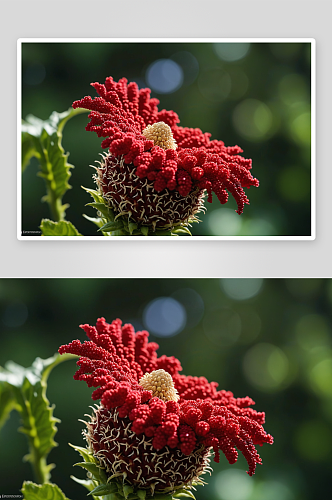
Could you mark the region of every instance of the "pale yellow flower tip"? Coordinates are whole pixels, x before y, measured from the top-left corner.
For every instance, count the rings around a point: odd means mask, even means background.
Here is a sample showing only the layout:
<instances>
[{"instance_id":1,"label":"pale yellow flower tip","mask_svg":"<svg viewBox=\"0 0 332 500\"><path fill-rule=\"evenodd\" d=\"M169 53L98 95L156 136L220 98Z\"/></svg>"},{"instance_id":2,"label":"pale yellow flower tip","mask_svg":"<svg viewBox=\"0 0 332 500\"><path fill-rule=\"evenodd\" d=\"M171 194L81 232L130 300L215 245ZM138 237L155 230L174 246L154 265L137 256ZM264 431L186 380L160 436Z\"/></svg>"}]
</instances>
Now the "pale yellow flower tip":
<instances>
[{"instance_id":1,"label":"pale yellow flower tip","mask_svg":"<svg viewBox=\"0 0 332 500\"><path fill-rule=\"evenodd\" d=\"M153 392L153 397L158 397L164 401L178 401L179 397L178 393L174 386L173 380L170 374L163 369L159 369L146 374L140 379L139 383L145 390L149 390Z\"/></svg>"},{"instance_id":2,"label":"pale yellow flower tip","mask_svg":"<svg viewBox=\"0 0 332 500\"><path fill-rule=\"evenodd\" d=\"M142 133L148 140L152 140L155 146L157 145L165 150L170 149L176 149L177 147L176 141L174 140L172 132L170 127L165 123L161 121L148 126L144 129Z\"/></svg>"}]
</instances>

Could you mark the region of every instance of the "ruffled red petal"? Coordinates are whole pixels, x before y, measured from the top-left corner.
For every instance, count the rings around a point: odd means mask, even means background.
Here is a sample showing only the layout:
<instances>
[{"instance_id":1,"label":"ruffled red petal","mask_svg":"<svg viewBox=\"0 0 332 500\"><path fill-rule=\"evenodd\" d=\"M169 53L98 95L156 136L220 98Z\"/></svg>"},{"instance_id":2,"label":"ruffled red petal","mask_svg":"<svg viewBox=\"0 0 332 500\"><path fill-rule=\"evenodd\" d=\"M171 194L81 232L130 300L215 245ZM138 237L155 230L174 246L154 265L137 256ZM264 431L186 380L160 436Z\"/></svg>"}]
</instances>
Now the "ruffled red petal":
<instances>
[{"instance_id":1,"label":"ruffled red petal","mask_svg":"<svg viewBox=\"0 0 332 500\"><path fill-rule=\"evenodd\" d=\"M91 387L97 387L92 396L93 400L101 399L102 404L108 409L117 408L120 418L129 417L132 422L132 431L153 438L153 446L158 450L166 446L179 449L188 456L195 448L197 444L202 444L207 448L212 447L215 453L215 461L219 461L219 450L223 452L230 464L237 460L236 448L242 452L248 463L250 476L255 472L256 463L262 463L255 446L273 442L272 436L266 433L262 425L265 420L265 414L249 407L255 403L250 397L234 398L232 391L217 390L217 382L208 382L207 378L180 375L182 368L180 362L175 357L157 356L158 343L148 342L148 331L135 332L131 324L123 324L118 318L109 325L104 318L99 318L95 327L86 324L81 326L90 340L82 343L78 339L59 348L60 354L71 353L81 356L76 364L80 367L73 377L77 380L83 380ZM151 372L158 369L163 369L172 375L173 381L180 397L179 402L171 401L165 402L156 397L152 397L152 392L144 390L138 382L146 372Z\"/></svg>"},{"instance_id":2,"label":"ruffled red petal","mask_svg":"<svg viewBox=\"0 0 332 500\"><path fill-rule=\"evenodd\" d=\"M212 193L215 193L221 204L226 203L230 192L238 205L237 213L241 214L245 204L250 204L243 188L258 187L260 182L251 173L252 161L239 155L243 151L239 146L225 147L224 141L210 140L211 133L204 133L199 129L178 126L179 120L178 116L174 111L158 110L159 100L150 97L151 90L147 88L139 90L135 82L127 83L127 79L123 78L116 82L110 77L105 80L105 85L96 82L91 84L100 96L92 99L89 95L73 103L73 108L83 108L91 110L89 116L90 120L85 130L96 132L99 137L104 137L102 148L108 148L113 156L124 156L125 163L132 164L136 174L140 178L154 181L154 188L157 193L166 189L178 191L184 197L197 188L208 190L208 202L212 202ZM146 139L142 132L147 126L160 121L170 126L178 149L165 151Z\"/></svg>"}]
</instances>

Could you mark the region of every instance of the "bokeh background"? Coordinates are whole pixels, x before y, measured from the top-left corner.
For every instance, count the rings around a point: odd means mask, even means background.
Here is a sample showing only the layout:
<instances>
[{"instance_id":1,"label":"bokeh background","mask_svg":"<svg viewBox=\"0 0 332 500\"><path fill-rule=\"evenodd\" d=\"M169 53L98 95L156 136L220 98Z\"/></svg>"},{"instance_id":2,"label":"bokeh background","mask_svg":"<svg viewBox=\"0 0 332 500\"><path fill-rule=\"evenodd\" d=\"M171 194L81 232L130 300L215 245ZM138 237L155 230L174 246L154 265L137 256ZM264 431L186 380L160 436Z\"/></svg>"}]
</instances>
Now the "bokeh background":
<instances>
[{"instance_id":1,"label":"bokeh background","mask_svg":"<svg viewBox=\"0 0 332 500\"><path fill-rule=\"evenodd\" d=\"M206 203L208 211L192 229L193 235L252 236L307 236L311 234L311 117L310 93L311 89L311 43L237 43L22 43L22 119L30 113L46 120L53 110L61 112L69 108L74 100L97 93L88 84L97 81L103 83L110 74L117 80L124 76L130 81L136 81L140 88L148 86L160 101L159 109L173 109L179 114L181 126L196 127L212 134L211 139L223 140L227 146L240 145L244 151L243 156L253 159L253 175L260 180L260 187L248 190L250 204L241 216L235 213L236 205L232 197L224 207L215 198L212 204ZM90 202L90 197L80 186L93 187L91 166L99 158L100 142L96 134L86 132L87 115L80 115L65 125L63 144L66 152L70 152L69 162L75 166L70 182L73 188L64 196L64 202L69 203L67 217L83 235L97 235L95 226L82 217L83 212L93 217L95 210L84 205ZM23 199L22 230L38 230L41 219L50 217L48 206L40 201L45 193L43 179L36 177L38 163L33 160L23 175Z\"/></svg>"},{"instance_id":2,"label":"bokeh background","mask_svg":"<svg viewBox=\"0 0 332 500\"><path fill-rule=\"evenodd\" d=\"M85 341L85 335L78 325L84 323L94 324L97 317L104 316L109 321L119 317L125 322L130 322L138 329L147 328L151 334L150 340L160 343L159 354L174 355L181 360L184 374L204 376L219 383L219 388L231 390L236 397L251 396L256 402L256 410L266 412L265 429L276 438L273 446L265 445L259 450L264 462L251 479L246 473L247 465L242 457L231 467L222 455L220 465L213 463L214 471L206 486L197 490L197 500L314 500L328 497L331 490L332 442L332 339L331 331L332 279L1 279L0 286L1 367L9 359L29 367L37 355L43 358L52 356L60 345L76 338ZM68 477L72 474L84 478L83 470L72 467L79 457L67 442L83 445L81 418L89 411L91 391L83 382L74 382L75 363L71 361L56 367L49 377L48 399L56 405L55 416L61 419L55 439L60 445L49 454L49 462L57 463L51 477L71 499L83 498L85 491ZM33 479L29 464L23 462L22 458L27 452L26 437L18 432L19 416L14 411L0 433L1 493L18 494L23 479Z\"/></svg>"}]
</instances>

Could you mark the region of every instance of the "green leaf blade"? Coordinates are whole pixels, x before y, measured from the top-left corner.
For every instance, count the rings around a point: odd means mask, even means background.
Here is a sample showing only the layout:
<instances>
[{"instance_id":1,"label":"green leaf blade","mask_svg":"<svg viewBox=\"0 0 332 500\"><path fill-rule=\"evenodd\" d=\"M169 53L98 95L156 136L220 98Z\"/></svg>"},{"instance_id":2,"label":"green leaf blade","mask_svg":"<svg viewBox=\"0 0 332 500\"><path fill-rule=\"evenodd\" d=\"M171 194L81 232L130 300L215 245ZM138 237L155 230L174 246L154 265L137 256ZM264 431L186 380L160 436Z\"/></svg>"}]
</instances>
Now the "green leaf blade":
<instances>
[{"instance_id":1,"label":"green leaf blade","mask_svg":"<svg viewBox=\"0 0 332 500\"><path fill-rule=\"evenodd\" d=\"M90 194L96 203L100 203L104 204L103 198L99 192L99 191L88 188L86 188L82 186L83 189Z\"/></svg>"},{"instance_id":2,"label":"green leaf blade","mask_svg":"<svg viewBox=\"0 0 332 500\"><path fill-rule=\"evenodd\" d=\"M67 221L63 221L55 222L48 219L43 219L41 223L40 228L42 232L42 236L82 236L71 222Z\"/></svg>"},{"instance_id":3,"label":"green leaf blade","mask_svg":"<svg viewBox=\"0 0 332 500\"><path fill-rule=\"evenodd\" d=\"M134 490L133 486L124 484L123 487L123 493L125 497L126 500L130 494L134 492Z\"/></svg>"},{"instance_id":4,"label":"green leaf blade","mask_svg":"<svg viewBox=\"0 0 332 500\"><path fill-rule=\"evenodd\" d=\"M54 484L50 483L46 483L42 485L39 485L29 481L24 482L21 490L23 494L23 498L26 500L69 500L58 486Z\"/></svg>"},{"instance_id":5,"label":"green leaf blade","mask_svg":"<svg viewBox=\"0 0 332 500\"><path fill-rule=\"evenodd\" d=\"M172 230L172 234L177 234L175 235L184 234L190 236L191 236L191 233L188 228L184 227L183 227L176 229Z\"/></svg>"},{"instance_id":6,"label":"green leaf blade","mask_svg":"<svg viewBox=\"0 0 332 500\"><path fill-rule=\"evenodd\" d=\"M105 219L100 218L96 217L96 218L88 216L89 215L83 214L83 217L93 223L99 228L101 228L105 223Z\"/></svg>"},{"instance_id":7,"label":"green leaf blade","mask_svg":"<svg viewBox=\"0 0 332 500\"><path fill-rule=\"evenodd\" d=\"M74 444L69 443L70 448L71 447L80 454L86 463L95 463L95 459L94 459L92 451L86 448L73 445Z\"/></svg>"},{"instance_id":8,"label":"green leaf blade","mask_svg":"<svg viewBox=\"0 0 332 500\"><path fill-rule=\"evenodd\" d=\"M193 494L190 490L180 489L182 490L179 490L174 494L173 495L174 498L191 498L195 500L195 496Z\"/></svg>"},{"instance_id":9,"label":"green leaf blade","mask_svg":"<svg viewBox=\"0 0 332 500\"><path fill-rule=\"evenodd\" d=\"M100 231L107 232L111 232L122 229L123 227L123 222L121 221L113 221L109 222L108 222L101 227L100 230Z\"/></svg>"},{"instance_id":10,"label":"green leaf blade","mask_svg":"<svg viewBox=\"0 0 332 500\"><path fill-rule=\"evenodd\" d=\"M89 493L88 496L91 495L98 496L102 496L117 492L118 490L117 485L114 483L107 483L105 484L100 484Z\"/></svg>"},{"instance_id":11,"label":"green leaf blade","mask_svg":"<svg viewBox=\"0 0 332 500\"><path fill-rule=\"evenodd\" d=\"M30 136L27 132L23 132L22 135L22 151L21 149L22 157L22 173L30 163L31 158L36 157L37 157L37 150L36 150L34 138Z\"/></svg>"},{"instance_id":12,"label":"green leaf blade","mask_svg":"<svg viewBox=\"0 0 332 500\"><path fill-rule=\"evenodd\" d=\"M90 479L80 479L75 477L75 476L72 475L69 477L77 483L85 487L88 491L92 491L95 487L94 482Z\"/></svg>"},{"instance_id":13,"label":"green leaf blade","mask_svg":"<svg viewBox=\"0 0 332 500\"><path fill-rule=\"evenodd\" d=\"M62 133L65 123L72 117L87 110L75 110L71 108L63 113L53 112L49 119L44 121L32 115L28 115L22 123L22 169L24 170L32 157L36 157L39 161L40 169L39 175L45 180L47 193L43 200L48 202L52 213L52 217L56 220L63 220L65 216L66 205L62 205L62 198L67 190L71 188L68 181L71 175L70 169L74 167L67 162L68 156L64 151L62 144Z\"/></svg>"},{"instance_id":14,"label":"green leaf blade","mask_svg":"<svg viewBox=\"0 0 332 500\"><path fill-rule=\"evenodd\" d=\"M1 387L9 387L13 395L14 406L20 415L22 425L19 430L27 436L29 444L29 454L24 458L32 464L38 482L43 483L49 480L51 469L55 466L46 464L46 458L53 447L57 446L54 440L57 429L56 424L60 421L53 416L54 407L50 405L49 401L46 396L47 380L49 374L56 365L68 359L73 359L77 356L63 357L58 354L45 360L37 358L30 368L25 368L12 362L8 362L5 366L5 368L0 370L0 383Z\"/></svg>"},{"instance_id":15,"label":"green leaf blade","mask_svg":"<svg viewBox=\"0 0 332 500\"><path fill-rule=\"evenodd\" d=\"M79 466L85 469L92 474L97 477L99 476L99 469L95 463L89 462L90 463L85 462L82 462L74 464L74 466Z\"/></svg>"},{"instance_id":16,"label":"green leaf blade","mask_svg":"<svg viewBox=\"0 0 332 500\"><path fill-rule=\"evenodd\" d=\"M93 477L93 479L102 484L106 482L107 481L107 477L104 470L98 465L94 462L82 462L74 464L74 466L79 466L87 470Z\"/></svg>"},{"instance_id":17,"label":"green leaf blade","mask_svg":"<svg viewBox=\"0 0 332 500\"><path fill-rule=\"evenodd\" d=\"M5 382L0 382L0 430L8 418L11 412L15 407L16 403L14 394L9 384Z\"/></svg>"},{"instance_id":18,"label":"green leaf blade","mask_svg":"<svg viewBox=\"0 0 332 500\"><path fill-rule=\"evenodd\" d=\"M93 207L101 213L104 217L110 221L113 221L114 219L114 212L107 206L103 203L93 202L92 203L88 203L87 206L91 206Z\"/></svg>"}]
</instances>

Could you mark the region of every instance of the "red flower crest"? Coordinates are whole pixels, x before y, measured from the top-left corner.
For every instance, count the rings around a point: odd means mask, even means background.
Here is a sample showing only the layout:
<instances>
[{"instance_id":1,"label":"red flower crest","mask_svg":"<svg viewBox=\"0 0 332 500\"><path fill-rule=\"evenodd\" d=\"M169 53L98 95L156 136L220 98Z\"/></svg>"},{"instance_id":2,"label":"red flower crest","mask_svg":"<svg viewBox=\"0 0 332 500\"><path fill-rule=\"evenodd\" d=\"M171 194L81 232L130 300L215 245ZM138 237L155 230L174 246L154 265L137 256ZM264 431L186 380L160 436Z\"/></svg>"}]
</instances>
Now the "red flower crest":
<instances>
[{"instance_id":1,"label":"red flower crest","mask_svg":"<svg viewBox=\"0 0 332 500\"><path fill-rule=\"evenodd\" d=\"M266 433L262 425L265 421L265 414L250 408L255 403L250 397L234 398L232 392L223 390L217 391L218 383L208 382L206 378L181 375L182 366L177 358L164 356L158 357L156 352L159 346L153 342L148 342L149 333L145 331L135 332L131 324L122 325L122 321L118 319L109 324L103 318L99 318L95 327L88 325L80 325L90 340L82 343L78 339L59 348L60 354L71 353L81 356L77 363L79 369L73 377L77 380L83 380L91 387L97 387L92 394L92 400L101 399L102 406L110 410L116 408L120 418L130 417L132 431L153 438L152 445L157 451L166 446L180 449L184 455L190 455L197 445L204 445L207 449L212 447L215 454L214 461L219 462L219 454L221 450L230 464L237 462L238 453L236 449L242 452L249 465L248 475L254 474L256 466L262 461L254 445L273 444L273 437ZM152 392L143 388L139 383L144 374L163 369L170 374L179 397L178 401L164 401L158 397L152 397Z\"/></svg>"},{"instance_id":2,"label":"red flower crest","mask_svg":"<svg viewBox=\"0 0 332 500\"><path fill-rule=\"evenodd\" d=\"M125 164L131 164L138 178L152 181L156 193L166 189L177 192L183 197L196 190L206 190L208 194L208 201L212 203L212 193L215 193L221 204L227 203L229 192L233 195L238 207L237 212L241 215L245 204L250 204L243 188L258 187L260 182L251 175L252 160L238 155L244 151L238 146L226 147L223 141L210 140L211 133L204 133L198 128L180 127L178 115L174 111L158 110L159 99L149 97L151 92L149 88L139 89L135 82L128 83L127 79L123 78L116 82L109 76L104 85L99 83L91 83L100 96L92 99L89 95L73 103L73 108L83 108L91 110L86 130L96 132L99 137L103 137L102 147L107 148L114 157L123 157ZM147 127L162 122L169 126L174 139L177 145L176 149L164 149L148 138L143 133Z\"/></svg>"}]
</instances>

